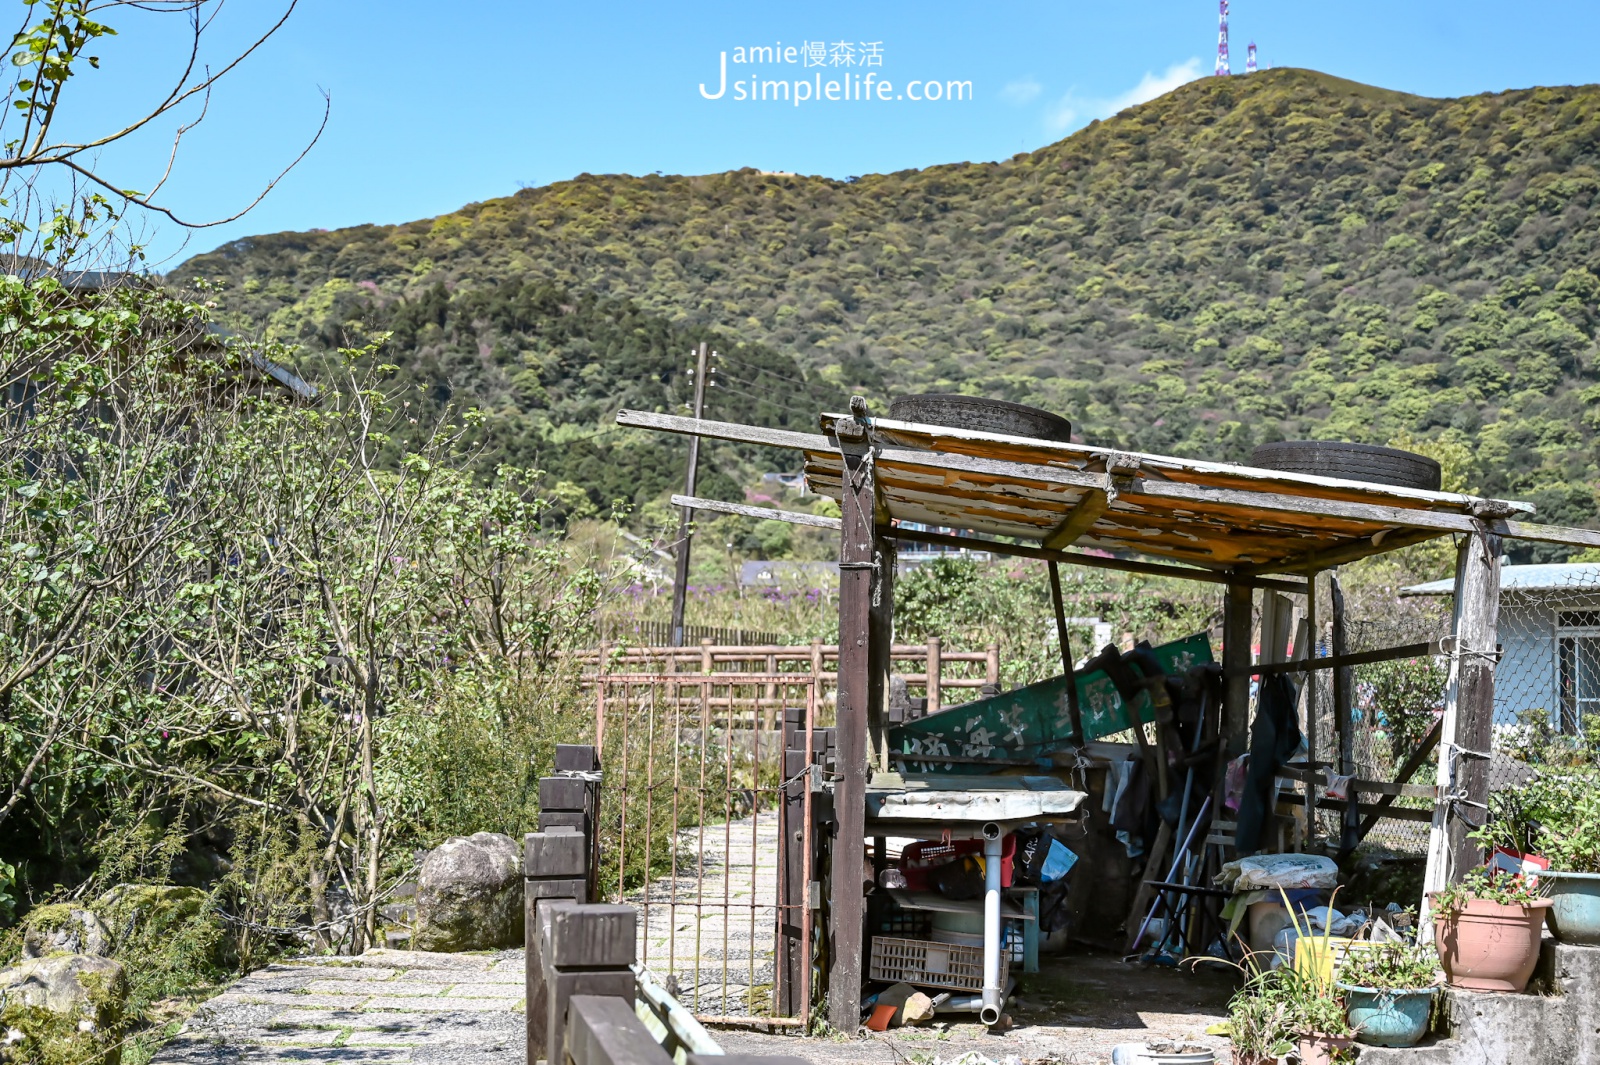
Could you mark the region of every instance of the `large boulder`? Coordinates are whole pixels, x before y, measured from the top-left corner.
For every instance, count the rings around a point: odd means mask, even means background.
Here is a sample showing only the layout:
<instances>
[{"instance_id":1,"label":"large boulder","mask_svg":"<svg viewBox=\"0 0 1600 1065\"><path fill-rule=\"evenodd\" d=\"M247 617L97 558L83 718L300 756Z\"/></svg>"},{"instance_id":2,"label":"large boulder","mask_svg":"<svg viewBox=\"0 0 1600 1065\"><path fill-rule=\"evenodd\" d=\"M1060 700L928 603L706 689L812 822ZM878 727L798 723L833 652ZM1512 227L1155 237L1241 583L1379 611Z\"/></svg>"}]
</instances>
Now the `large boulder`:
<instances>
[{"instance_id":1,"label":"large boulder","mask_svg":"<svg viewBox=\"0 0 1600 1065\"><path fill-rule=\"evenodd\" d=\"M446 952L519 946L523 940L524 918L520 849L508 835L480 832L468 837L452 837L426 855L417 881L415 950Z\"/></svg>"},{"instance_id":2,"label":"large boulder","mask_svg":"<svg viewBox=\"0 0 1600 1065\"><path fill-rule=\"evenodd\" d=\"M68 904L51 904L37 907L29 912L23 923L23 959L32 959L66 954L106 956L111 953L112 943L110 933L98 916L89 910Z\"/></svg>"},{"instance_id":3,"label":"large boulder","mask_svg":"<svg viewBox=\"0 0 1600 1065\"><path fill-rule=\"evenodd\" d=\"M197 888L168 885L136 884L118 884L100 895L90 906L110 931L116 945L132 939L149 939L163 936L202 916L208 898L205 892Z\"/></svg>"},{"instance_id":4,"label":"large boulder","mask_svg":"<svg viewBox=\"0 0 1600 1065\"><path fill-rule=\"evenodd\" d=\"M18 1061L76 1061L115 1065L120 1059L120 1038L129 988L122 964L107 957L80 954L63 954L25 960L15 967L0 971L0 1026L7 1030L8 1056Z\"/></svg>"}]
</instances>

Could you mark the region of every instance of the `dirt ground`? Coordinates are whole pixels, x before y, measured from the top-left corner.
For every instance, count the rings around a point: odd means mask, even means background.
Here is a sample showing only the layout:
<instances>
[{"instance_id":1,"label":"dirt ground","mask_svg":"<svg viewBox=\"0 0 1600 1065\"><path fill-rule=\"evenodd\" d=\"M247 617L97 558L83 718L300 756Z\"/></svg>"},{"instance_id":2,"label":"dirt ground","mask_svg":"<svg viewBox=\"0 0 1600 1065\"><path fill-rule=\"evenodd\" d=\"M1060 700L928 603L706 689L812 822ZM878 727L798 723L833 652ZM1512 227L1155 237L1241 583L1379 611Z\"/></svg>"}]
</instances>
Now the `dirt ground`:
<instances>
[{"instance_id":1,"label":"dirt ground","mask_svg":"<svg viewBox=\"0 0 1600 1065\"><path fill-rule=\"evenodd\" d=\"M926 1027L896 1029L883 1033L863 1033L857 1038L809 1038L726 1028L713 1033L728 1053L795 1055L819 1065L924 1065L935 1060L949 1061L973 1050L998 1063L1013 1055L1025 1063L1046 1061L1074 1065L1107 1062L1116 1044L1156 1040L1185 1041L1220 1049L1219 1061L1227 1061L1227 1039L1204 1034L1207 1027L1222 1020L1234 985L1230 969L1209 965L1193 973L1128 964L1109 954L1081 952L1042 959L1042 973L1018 976L1019 986L1007 1008L1013 1024L1003 1033L990 1033L970 1014L957 1014Z\"/></svg>"}]
</instances>

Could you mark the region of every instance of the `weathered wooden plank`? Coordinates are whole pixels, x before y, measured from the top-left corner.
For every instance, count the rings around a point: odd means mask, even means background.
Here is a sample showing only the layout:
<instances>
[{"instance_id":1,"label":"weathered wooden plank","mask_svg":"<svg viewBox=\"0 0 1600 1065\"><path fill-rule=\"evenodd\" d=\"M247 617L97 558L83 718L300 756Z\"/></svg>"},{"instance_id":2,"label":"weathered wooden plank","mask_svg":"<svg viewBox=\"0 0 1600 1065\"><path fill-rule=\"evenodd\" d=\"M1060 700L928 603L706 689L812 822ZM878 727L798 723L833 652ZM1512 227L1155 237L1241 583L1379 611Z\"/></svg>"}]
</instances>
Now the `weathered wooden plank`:
<instances>
[{"instance_id":1,"label":"weathered wooden plank","mask_svg":"<svg viewBox=\"0 0 1600 1065\"><path fill-rule=\"evenodd\" d=\"M655 1039L636 1012L633 1002L629 999L575 994L569 1001L563 1060L558 1065L569 1061L576 1065L671 1065L672 1058Z\"/></svg>"},{"instance_id":2,"label":"weathered wooden plank","mask_svg":"<svg viewBox=\"0 0 1600 1065\"><path fill-rule=\"evenodd\" d=\"M1465 506L1477 501L1472 497L1452 497L1379 486L1361 486L1367 497L1388 502L1354 502L1307 496L1290 496L1275 492L1166 481L1143 476L1130 478L1126 493L1198 503L1234 504L1268 510L1346 518L1378 524L1462 532L1474 531L1476 519L1466 514L1425 509L1421 504L1446 501ZM949 470L958 473L985 473L998 477L1092 489L1103 485L1103 475L1059 466L884 446L877 451L877 464L892 467L897 464ZM838 451L831 437L624 410L617 417L621 425L701 435L831 455ZM1247 467L1233 467L1228 473L1245 481L1281 481L1290 487L1305 479L1298 475L1278 476L1276 471L1262 471L1259 478ZM830 426L849 416L825 416ZM1156 463L1176 460L1140 455ZM1394 505L1403 500L1413 506Z\"/></svg>"},{"instance_id":3,"label":"weathered wooden plank","mask_svg":"<svg viewBox=\"0 0 1600 1065\"><path fill-rule=\"evenodd\" d=\"M874 437L897 443L955 453L1006 454L1017 461L1062 463L1088 470L1101 470L1108 460L1121 453L1118 449L1017 437L882 419L871 419L871 431ZM1465 510L1477 497L1399 487L1163 455L1142 453L1137 456L1146 472L1158 472L1167 478L1205 478L1207 483L1232 483L1236 484L1279 483L1299 491L1341 492L1359 500L1380 495L1420 505L1453 505ZM1533 513L1531 504L1512 502L1515 512ZM825 427L838 415L824 413L818 423Z\"/></svg>"}]
</instances>

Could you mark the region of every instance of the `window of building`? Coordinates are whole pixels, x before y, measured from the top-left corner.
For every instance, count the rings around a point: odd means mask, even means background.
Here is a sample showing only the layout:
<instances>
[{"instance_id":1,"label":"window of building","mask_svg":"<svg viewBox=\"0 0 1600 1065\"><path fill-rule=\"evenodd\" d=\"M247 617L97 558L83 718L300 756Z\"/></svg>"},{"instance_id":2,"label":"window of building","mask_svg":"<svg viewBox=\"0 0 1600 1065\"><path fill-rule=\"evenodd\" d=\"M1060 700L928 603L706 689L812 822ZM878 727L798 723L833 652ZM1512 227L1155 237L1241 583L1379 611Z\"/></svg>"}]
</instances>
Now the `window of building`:
<instances>
[{"instance_id":1,"label":"window of building","mask_svg":"<svg viewBox=\"0 0 1600 1065\"><path fill-rule=\"evenodd\" d=\"M1568 734L1581 734L1583 721L1590 714L1600 712L1600 611L1570 611L1557 614L1557 635L1560 711L1559 731Z\"/></svg>"}]
</instances>

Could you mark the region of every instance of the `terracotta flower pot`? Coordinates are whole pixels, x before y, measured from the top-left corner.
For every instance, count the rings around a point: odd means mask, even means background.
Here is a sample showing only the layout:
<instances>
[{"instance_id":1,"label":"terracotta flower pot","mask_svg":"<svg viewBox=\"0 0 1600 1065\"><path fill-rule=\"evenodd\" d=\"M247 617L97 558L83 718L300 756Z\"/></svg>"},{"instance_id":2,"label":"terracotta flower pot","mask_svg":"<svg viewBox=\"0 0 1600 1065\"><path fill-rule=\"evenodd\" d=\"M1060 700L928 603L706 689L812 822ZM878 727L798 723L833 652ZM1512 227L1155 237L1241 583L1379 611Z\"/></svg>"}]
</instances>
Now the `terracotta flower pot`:
<instances>
[{"instance_id":1,"label":"terracotta flower pot","mask_svg":"<svg viewBox=\"0 0 1600 1065\"><path fill-rule=\"evenodd\" d=\"M1471 899L1462 911L1437 915L1434 925L1435 944L1449 985L1468 990L1520 992L1524 990L1538 960L1541 932L1550 900L1541 900L1531 905L1504 905L1481 899Z\"/></svg>"},{"instance_id":2,"label":"terracotta flower pot","mask_svg":"<svg viewBox=\"0 0 1600 1065\"><path fill-rule=\"evenodd\" d=\"M1298 1042L1298 1052L1301 1065L1333 1065L1341 1052L1349 1049L1353 1042L1352 1037L1311 1034L1300 1038Z\"/></svg>"}]
</instances>

